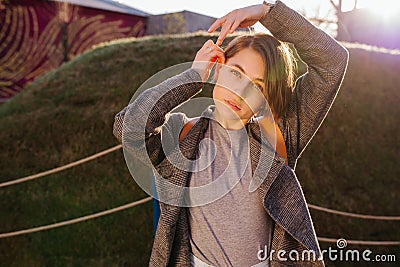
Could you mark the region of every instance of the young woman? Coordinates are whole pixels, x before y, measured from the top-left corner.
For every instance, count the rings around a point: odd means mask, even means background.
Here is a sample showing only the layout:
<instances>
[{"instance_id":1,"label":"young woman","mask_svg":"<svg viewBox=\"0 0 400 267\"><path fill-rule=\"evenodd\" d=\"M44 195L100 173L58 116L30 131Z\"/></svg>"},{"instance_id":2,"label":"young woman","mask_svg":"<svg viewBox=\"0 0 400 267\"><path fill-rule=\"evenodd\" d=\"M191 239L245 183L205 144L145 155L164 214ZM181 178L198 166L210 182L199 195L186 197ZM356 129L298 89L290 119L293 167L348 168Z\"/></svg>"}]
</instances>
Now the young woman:
<instances>
[{"instance_id":1,"label":"young woman","mask_svg":"<svg viewBox=\"0 0 400 267\"><path fill-rule=\"evenodd\" d=\"M151 266L324 266L314 228L304 196L294 171L297 161L325 118L337 94L347 66L348 56L347 50L324 32L314 26L302 16L282 3L278 1L238 9L217 20L210 28L210 32L221 26L221 31L217 42L207 41L197 53L191 68L145 91L133 102L115 116L114 135L142 161L150 161L157 173L157 191L159 195L161 212L150 261ZM216 67L217 81L213 93L214 105L207 108L198 119L189 119L184 113L169 113L172 109L190 99L200 91L216 61L220 64ZM236 37L224 51L219 47L227 34L239 27L251 26L259 20L274 36L260 34ZM289 49L283 42L293 43L299 55L308 67L308 72L293 82L293 58ZM172 161L184 160L162 148L165 135L176 136L170 139L190 164L185 167ZM190 188L201 188L197 192Z\"/></svg>"}]
</instances>

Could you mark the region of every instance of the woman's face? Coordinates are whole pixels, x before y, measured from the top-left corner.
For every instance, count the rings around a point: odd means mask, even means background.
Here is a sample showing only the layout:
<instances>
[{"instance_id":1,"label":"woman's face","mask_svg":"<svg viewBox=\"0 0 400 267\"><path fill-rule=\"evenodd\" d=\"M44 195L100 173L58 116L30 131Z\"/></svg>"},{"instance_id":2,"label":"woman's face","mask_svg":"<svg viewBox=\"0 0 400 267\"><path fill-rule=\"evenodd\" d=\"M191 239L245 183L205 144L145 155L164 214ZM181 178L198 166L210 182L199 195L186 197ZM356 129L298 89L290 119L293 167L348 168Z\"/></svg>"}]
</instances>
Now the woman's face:
<instances>
[{"instance_id":1,"label":"woman's face","mask_svg":"<svg viewBox=\"0 0 400 267\"><path fill-rule=\"evenodd\" d=\"M254 50L250 48L243 49L227 60L225 64L220 66L217 83L216 84L213 91L213 97L218 114L226 119L231 120L239 119L246 123L264 104L266 100L262 92L265 87L264 81L265 65L261 56Z\"/></svg>"}]
</instances>

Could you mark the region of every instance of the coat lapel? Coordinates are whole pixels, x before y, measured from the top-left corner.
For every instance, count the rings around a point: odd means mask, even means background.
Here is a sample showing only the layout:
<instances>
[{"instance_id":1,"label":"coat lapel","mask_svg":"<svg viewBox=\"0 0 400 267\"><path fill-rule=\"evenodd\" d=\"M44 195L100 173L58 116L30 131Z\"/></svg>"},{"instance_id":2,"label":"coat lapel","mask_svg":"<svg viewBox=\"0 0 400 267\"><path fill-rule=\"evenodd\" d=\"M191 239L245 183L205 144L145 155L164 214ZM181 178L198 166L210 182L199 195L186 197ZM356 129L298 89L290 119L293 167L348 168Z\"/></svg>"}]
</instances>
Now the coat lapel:
<instances>
[{"instance_id":1,"label":"coat lapel","mask_svg":"<svg viewBox=\"0 0 400 267\"><path fill-rule=\"evenodd\" d=\"M319 248L312 222L303 192L296 176L293 170L289 166L285 165L285 159L278 154L265 138L264 140L258 123L250 122L247 127L249 138L251 160L253 175L252 183L256 183L259 195L266 210L276 223L280 224L291 236L309 249L312 249L319 257Z\"/></svg>"},{"instance_id":2,"label":"coat lapel","mask_svg":"<svg viewBox=\"0 0 400 267\"><path fill-rule=\"evenodd\" d=\"M188 199L189 201L188 191L184 188L189 186L190 171L192 168L193 161L195 160L198 148L199 141L203 139L205 131L207 128L208 122L208 118L201 117L197 123L192 128L184 139L179 143L179 147L175 147L161 163L157 168L159 174L157 184L160 199L164 199L164 202L171 203L176 206L189 206ZM182 164L180 165L171 164L170 162Z\"/></svg>"},{"instance_id":3,"label":"coat lapel","mask_svg":"<svg viewBox=\"0 0 400 267\"><path fill-rule=\"evenodd\" d=\"M182 140L177 148L168 155L173 162L182 155L188 159L187 166L175 166L166 158L157 166L155 174L155 180L158 196L162 201L159 202L162 211L159 220L159 226L157 229L155 239L156 244L151 256L151 266L168 265L178 265L177 262L182 261L188 264L190 263L188 238L189 230L188 222L182 206L187 206L186 200L190 198L184 195L186 191L182 188L189 186L190 172L185 170L190 170L190 160L194 160L196 156L199 142L203 137L208 124L208 119L202 117L193 127L186 137ZM171 184L177 186L172 189ZM167 203L175 203L173 206ZM185 240L175 240L180 238Z\"/></svg>"}]
</instances>

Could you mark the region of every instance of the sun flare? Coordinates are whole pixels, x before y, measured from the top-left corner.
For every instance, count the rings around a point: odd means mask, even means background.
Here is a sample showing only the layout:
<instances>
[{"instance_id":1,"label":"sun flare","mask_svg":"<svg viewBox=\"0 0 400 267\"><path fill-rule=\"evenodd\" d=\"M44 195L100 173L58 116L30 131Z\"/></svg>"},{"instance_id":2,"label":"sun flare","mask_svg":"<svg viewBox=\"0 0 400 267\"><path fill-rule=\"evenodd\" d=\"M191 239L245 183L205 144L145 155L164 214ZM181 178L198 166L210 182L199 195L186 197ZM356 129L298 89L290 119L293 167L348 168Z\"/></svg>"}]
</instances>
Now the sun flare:
<instances>
[{"instance_id":1,"label":"sun flare","mask_svg":"<svg viewBox=\"0 0 400 267\"><path fill-rule=\"evenodd\" d=\"M396 15L400 17L400 1L394 0L382 0L378 1L374 0L359 0L358 3L358 7L361 8L366 8L370 11L376 15L386 19L391 19L395 17Z\"/></svg>"}]
</instances>

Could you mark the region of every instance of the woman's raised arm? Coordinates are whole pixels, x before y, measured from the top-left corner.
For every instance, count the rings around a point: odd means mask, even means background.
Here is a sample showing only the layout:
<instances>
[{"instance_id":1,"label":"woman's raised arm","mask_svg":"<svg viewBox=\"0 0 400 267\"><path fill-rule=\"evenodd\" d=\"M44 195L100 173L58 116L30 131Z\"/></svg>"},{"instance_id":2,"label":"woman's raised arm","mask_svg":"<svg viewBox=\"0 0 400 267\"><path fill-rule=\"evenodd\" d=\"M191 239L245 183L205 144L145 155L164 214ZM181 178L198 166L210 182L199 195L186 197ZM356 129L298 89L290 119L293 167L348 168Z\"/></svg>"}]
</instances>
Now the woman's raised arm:
<instances>
[{"instance_id":1,"label":"woman's raised arm","mask_svg":"<svg viewBox=\"0 0 400 267\"><path fill-rule=\"evenodd\" d=\"M300 14L285 5L282 1L277 1L276 5L271 9L265 4L256 5L236 10L217 20L210 28L210 32L222 26L220 35L217 44L221 42L229 32L233 32L238 27L250 26L258 20L280 41L292 43L303 61L307 64L307 72L297 80L292 99L286 114L282 119L287 128L291 150L296 158L300 156L322 123L328 112L338 92L346 70L348 61L348 51L324 31L316 27Z\"/></svg>"},{"instance_id":2,"label":"woman's raised arm","mask_svg":"<svg viewBox=\"0 0 400 267\"><path fill-rule=\"evenodd\" d=\"M149 158L153 165L158 163L162 160L164 156L162 148L160 131L163 126L169 127L168 131L172 132L184 125L177 125L183 121L175 122L170 125L166 125L169 112L176 107L200 92L204 82L207 79L213 64L217 61L224 62L224 54L221 48L215 45L212 40L208 40L198 51L194 60L191 65L191 68L166 80L155 86L148 89L139 95L136 99L117 114L116 113L113 128L113 134L121 144L123 140L122 132L124 132L124 142L140 161L147 162Z\"/></svg>"},{"instance_id":3,"label":"woman's raised arm","mask_svg":"<svg viewBox=\"0 0 400 267\"><path fill-rule=\"evenodd\" d=\"M297 159L299 157L313 137L322 123L331 107L332 104L336 97L345 74L348 62L348 51L340 44L329 35L322 30L316 27L300 14L291 9L281 2L277 2L276 6L264 17L260 21L275 37L282 41L292 43L295 47L300 57L307 65L307 72L297 80L287 112L283 119L284 123L288 124L288 133L291 141L290 145Z\"/></svg>"},{"instance_id":4,"label":"woman's raised arm","mask_svg":"<svg viewBox=\"0 0 400 267\"><path fill-rule=\"evenodd\" d=\"M129 149L134 155L138 159L147 164L149 159L154 166L164 158L161 142L161 137L160 130L164 125L168 118L168 113L175 107L189 99L196 94L201 91L202 83L199 73L192 69L189 69L181 73L168 79L153 87L148 89L142 93L131 103L118 113L115 116L113 128L113 133L119 142L129 147ZM176 124L170 127L176 127Z\"/></svg>"}]
</instances>

